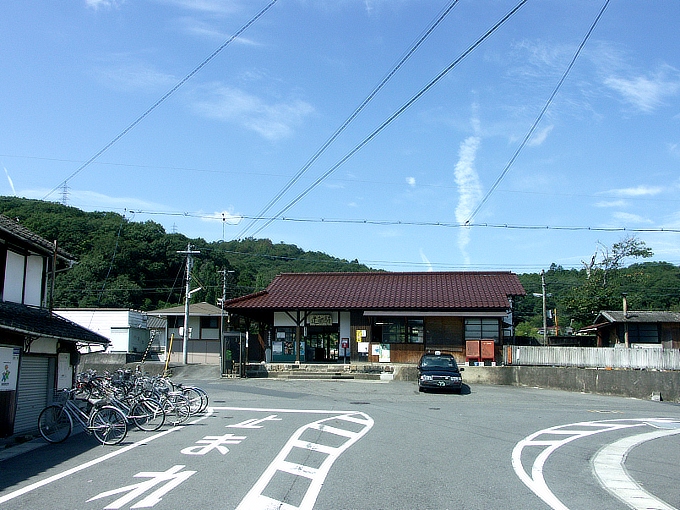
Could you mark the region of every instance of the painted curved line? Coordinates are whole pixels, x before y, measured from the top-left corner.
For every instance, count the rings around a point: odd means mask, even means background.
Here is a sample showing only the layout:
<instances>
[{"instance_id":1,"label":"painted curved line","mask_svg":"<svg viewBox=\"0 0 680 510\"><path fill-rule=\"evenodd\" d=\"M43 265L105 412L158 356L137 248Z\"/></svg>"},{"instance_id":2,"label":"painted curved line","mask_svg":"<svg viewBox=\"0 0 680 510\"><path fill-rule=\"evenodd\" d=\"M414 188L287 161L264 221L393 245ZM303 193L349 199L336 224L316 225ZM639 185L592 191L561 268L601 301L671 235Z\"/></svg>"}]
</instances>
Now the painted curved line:
<instances>
[{"instance_id":1,"label":"painted curved line","mask_svg":"<svg viewBox=\"0 0 680 510\"><path fill-rule=\"evenodd\" d=\"M561 502L550 489L545 481L543 474L543 467L550 455L560 447L573 441L600 433L634 427L640 427L665 421L656 419L638 420L622 419L616 420L581 422L553 427L535 432L515 445L512 454L512 465L515 472L520 479L529 489L554 510L568 510L568 507ZM541 451L536 457L532 465L530 474L526 471L522 462L522 453L528 448L537 448Z\"/></svg>"},{"instance_id":2,"label":"painted curved line","mask_svg":"<svg viewBox=\"0 0 680 510\"><path fill-rule=\"evenodd\" d=\"M352 412L319 420L300 427L292 436L238 506L236 510L270 510L274 509L283 510L312 510L327 475L332 465L341 454L360 439L372 428L374 421L371 417L361 412ZM263 493L277 472L284 472L291 475L303 477L309 480L309 486L298 507L272 498ZM305 466L285 460L295 448L313 451L327 456L318 467ZM338 446L331 446L320 443L314 443L300 439L303 433L312 430L333 435L344 441ZM360 427L359 431L349 430L341 427L345 423L353 428ZM328 424L332 421L339 421L339 423Z\"/></svg>"},{"instance_id":3,"label":"painted curved line","mask_svg":"<svg viewBox=\"0 0 680 510\"><path fill-rule=\"evenodd\" d=\"M593 471L600 484L615 497L635 510L678 510L645 490L629 475L624 463L629 452L634 448L647 441L680 433L680 429L674 429L658 430L653 432L627 437L617 441L602 448L593 459Z\"/></svg>"}]
</instances>

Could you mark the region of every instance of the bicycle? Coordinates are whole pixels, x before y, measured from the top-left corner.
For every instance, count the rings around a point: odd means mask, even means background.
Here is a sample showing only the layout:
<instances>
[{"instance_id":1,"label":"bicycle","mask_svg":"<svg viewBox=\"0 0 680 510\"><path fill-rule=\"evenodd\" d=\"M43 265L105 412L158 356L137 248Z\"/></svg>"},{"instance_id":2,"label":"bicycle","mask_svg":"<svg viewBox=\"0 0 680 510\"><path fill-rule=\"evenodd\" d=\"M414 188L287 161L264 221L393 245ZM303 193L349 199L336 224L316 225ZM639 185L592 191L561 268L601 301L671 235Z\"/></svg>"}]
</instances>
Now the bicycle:
<instances>
[{"instance_id":1,"label":"bicycle","mask_svg":"<svg viewBox=\"0 0 680 510\"><path fill-rule=\"evenodd\" d=\"M145 431L155 431L160 429L163 425L166 419L166 415L162 405L157 400L140 396L136 398L131 395L127 397L119 398L113 395L110 398L109 404L119 409L125 416L127 421L132 423L139 429Z\"/></svg>"},{"instance_id":2,"label":"bicycle","mask_svg":"<svg viewBox=\"0 0 680 510\"><path fill-rule=\"evenodd\" d=\"M196 386L186 386L180 383L173 383L169 381L172 385L175 391L178 391L188 398L190 403L190 413L193 415L201 413L207 409L209 402L209 398L207 392L201 388Z\"/></svg>"},{"instance_id":3,"label":"bicycle","mask_svg":"<svg viewBox=\"0 0 680 510\"><path fill-rule=\"evenodd\" d=\"M45 440L51 443L59 443L65 441L71 434L74 424L74 419L88 434L92 434L104 445L114 445L123 441L127 434L127 422L123 413L115 407L108 405L99 406L93 405L89 413L83 412L74 400L75 389L62 391L63 403L56 403L49 405L42 410L38 418L38 428L41 435Z\"/></svg>"}]
</instances>

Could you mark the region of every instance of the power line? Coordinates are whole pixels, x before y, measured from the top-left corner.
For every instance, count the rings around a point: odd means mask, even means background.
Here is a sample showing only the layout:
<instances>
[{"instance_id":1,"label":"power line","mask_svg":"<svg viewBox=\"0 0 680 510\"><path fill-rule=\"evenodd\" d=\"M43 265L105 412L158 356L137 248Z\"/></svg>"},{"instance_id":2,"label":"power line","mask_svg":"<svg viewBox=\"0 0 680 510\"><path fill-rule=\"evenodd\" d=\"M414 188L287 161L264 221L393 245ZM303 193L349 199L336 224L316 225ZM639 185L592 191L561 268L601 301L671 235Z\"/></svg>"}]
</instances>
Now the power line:
<instances>
[{"instance_id":1,"label":"power line","mask_svg":"<svg viewBox=\"0 0 680 510\"><path fill-rule=\"evenodd\" d=\"M453 0L436 18L419 38L378 84L352 113L335 131L322 145L294 176L267 204L260 212L257 216L263 216L268 212L303 175L360 113L406 62L425 41L456 5L459 0ZM255 225L256 219L247 224L236 237L238 239L242 238Z\"/></svg>"},{"instance_id":2,"label":"power line","mask_svg":"<svg viewBox=\"0 0 680 510\"><path fill-rule=\"evenodd\" d=\"M308 194L336 170L352 157L371 141L404 112L409 108L453 69L497 30L523 6L529 0L521 0L518 4L485 33L447 67L443 70L433 79L362 141L351 150L339 161L328 170L303 191L286 206L278 212L276 216L283 214L304 198ZM256 235L269 225L272 221L268 221L255 231L253 235Z\"/></svg>"},{"instance_id":3,"label":"power line","mask_svg":"<svg viewBox=\"0 0 680 510\"><path fill-rule=\"evenodd\" d=\"M108 143L91 157L64 180L43 197L44 201L53 193L86 168L100 156L116 143L150 114L191 78L196 74L212 60L228 45L238 37L261 17L278 1L272 0L267 5L213 52L150 107Z\"/></svg>"},{"instance_id":4,"label":"power line","mask_svg":"<svg viewBox=\"0 0 680 510\"><path fill-rule=\"evenodd\" d=\"M239 218L261 221L265 221L269 224L275 221L281 221L299 223L350 224L357 225L437 227L450 228L488 228L518 230L540 230L611 232L632 232L643 233L647 232L664 233L680 233L680 227L633 228L622 226L601 227L593 226L563 225L534 225L503 223L463 223L444 221L421 221L374 219L309 218L277 216L257 216L239 215ZM198 213L182 212L167 212L135 210L135 214L141 214L167 216L177 216L201 219L211 219L216 220L215 216Z\"/></svg>"},{"instance_id":5,"label":"power line","mask_svg":"<svg viewBox=\"0 0 680 510\"><path fill-rule=\"evenodd\" d=\"M501 173L492 186L480 202L467 219L466 223L471 222L484 205L506 175L523 149L526 145L549 107L553 101L574 65L583 48L591 35L607 7L610 0L606 0L603 6L581 42L577 50L562 76L545 104L521 143Z\"/></svg>"}]
</instances>

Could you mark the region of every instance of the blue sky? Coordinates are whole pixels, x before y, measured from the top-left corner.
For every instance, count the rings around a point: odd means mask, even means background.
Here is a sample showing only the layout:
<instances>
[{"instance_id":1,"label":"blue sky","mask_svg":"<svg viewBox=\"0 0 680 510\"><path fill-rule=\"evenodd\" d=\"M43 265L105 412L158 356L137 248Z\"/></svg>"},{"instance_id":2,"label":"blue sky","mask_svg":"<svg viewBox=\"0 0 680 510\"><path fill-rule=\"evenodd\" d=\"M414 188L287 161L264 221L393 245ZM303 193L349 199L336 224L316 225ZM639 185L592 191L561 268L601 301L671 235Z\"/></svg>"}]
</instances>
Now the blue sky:
<instances>
[{"instance_id":1,"label":"blue sky","mask_svg":"<svg viewBox=\"0 0 680 510\"><path fill-rule=\"evenodd\" d=\"M268 0L74 0L55 2L35 1L0 4L0 161L5 173L0 194L64 202L84 210L117 211L133 221L155 220L168 230L212 241L248 236L263 237L389 270L509 270L531 273L550 266L579 267L600 248L634 234L654 251L655 259L680 264L680 1L611 1L528 141L521 145L560 81L604 4L596 0L531 0L369 141L360 145L517 4L506 0L460 0L340 135L303 173L306 164L452 2L441 0L280 0L156 107L145 113L268 4ZM264 215L265 207L299 174L299 178ZM259 215L277 220L250 224ZM118 139L87 166L86 162Z\"/></svg>"}]
</instances>

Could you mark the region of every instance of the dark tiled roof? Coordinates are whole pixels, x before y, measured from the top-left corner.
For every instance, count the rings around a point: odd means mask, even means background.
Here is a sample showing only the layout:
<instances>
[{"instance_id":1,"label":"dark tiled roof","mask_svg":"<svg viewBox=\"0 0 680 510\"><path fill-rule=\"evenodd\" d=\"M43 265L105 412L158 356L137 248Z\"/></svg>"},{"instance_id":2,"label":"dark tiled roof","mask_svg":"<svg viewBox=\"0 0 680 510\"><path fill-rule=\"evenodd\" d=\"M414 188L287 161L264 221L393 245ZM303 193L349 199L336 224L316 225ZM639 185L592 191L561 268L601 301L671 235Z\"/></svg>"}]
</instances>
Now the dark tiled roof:
<instances>
[{"instance_id":1,"label":"dark tiled roof","mask_svg":"<svg viewBox=\"0 0 680 510\"><path fill-rule=\"evenodd\" d=\"M27 244L39 250L45 254L52 254L54 249L53 243L32 232L17 221L11 219L4 215L0 214L0 238L7 239L9 236L17 241ZM75 260L74 256L63 250L58 248L57 253L60 258L67 260Z\"/></svg>"},{"instance_id":2,"label":"dark tiled roof","mask_svg":"<svg viewBox=\"0 0 680 510\"><path fill-rule=\"evenodd\" d=\"M615 322L652 323L680 323L680 312L658 311L629 311L626 317L623 311L601 311L596 321L598 323L606 321L611 323Z\"/></svg>"},{"instance_id":3,"label":"dark tiled roof","mask_svg":"<svg viewBox=\"0 0 680 510\"><path fill-rule=\"evenodd\" d=\"M220 308L205 302L190 304L190 316L219 316L222 312ZM147 312L149 315L160 316L177 316L184 315L186 306L182 305L177 306L163 309L159 309Z\"/></svg>"},{"instance_id":4,"label":"dark tiled roof","mask_svg":"<svg viewBox=\"0 0 680 510\"><path fill-rule=\"evenodd\" d=\"M105 345L109 343L108 339L96 333L55 314L51 313L46 309L8 302L0 302L0 330L4 329L26 335L55 338L80 342L101 344Z\"/></svg>"},{"instance_id":5,"label":"dark tiled roof","mask_svg":"<svg viewBox=\"0 0 680 510\"><path fill-rule=\"evenodd\" d=\"M415 273L383 272L362 272L358 273L307 273L278 275L265 291L227 301L226 310L245 309L364 309L398 310L402 309L437 310L505 309L509 306L508 297L526 295L517 275L509 272L419 272Z\"/></svg>"}]
</instances>

